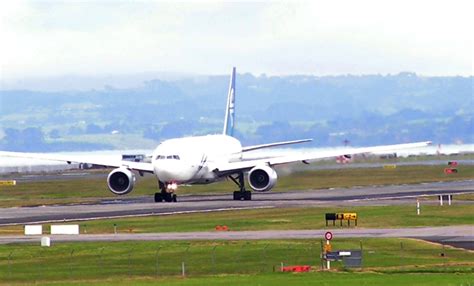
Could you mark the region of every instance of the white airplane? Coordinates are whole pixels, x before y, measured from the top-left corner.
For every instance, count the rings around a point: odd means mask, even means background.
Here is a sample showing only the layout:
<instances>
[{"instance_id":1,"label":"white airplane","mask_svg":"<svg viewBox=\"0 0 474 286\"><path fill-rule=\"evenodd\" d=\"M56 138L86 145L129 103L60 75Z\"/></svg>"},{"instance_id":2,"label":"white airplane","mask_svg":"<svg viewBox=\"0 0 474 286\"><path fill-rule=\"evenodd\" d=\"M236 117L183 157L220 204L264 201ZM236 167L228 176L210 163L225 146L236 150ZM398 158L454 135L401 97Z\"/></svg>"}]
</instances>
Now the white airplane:
<instances>
[{"instance_id":1,"label":"white airplane","mask_svg":"<svg viewBox=\"0 0 474 286\"><path fill-rule=\"evenodd\" d=\"M301 143L311 141L311 139L289 141L243 147L239 141L232 136L235 123L235 82L236 70L234 66L231 75L223 130L222 134L214 135L187 137L167 140L159 144L154 151L149 162L135 162L120 160L107 160L103 159L46 154L23 153L13 152L0 152L0 156L17 157L92 164L114 168L107 177L107 184L111 192L117 195L124 195L129 193L133 190L136 179L134 171L140 174L151 173L156 176L160 192L155 193L155 202L175 202L177 197L175 193L179 184L207 184L229 178L238 186L239 190L233 193L233 200L251 200L251 192L246 190L245 185L244 174L248 173L248 182L251 189L257 192L266 192L271 190L277 182L277 174L274 167L278 165L296 162L308 163L313 160L343 156L349 157L355 154L390 151L427 146L432 142L423 142L348 149L320 152L313 152L293 154L251 159L243 158L243 154L250 151L272 147Z\"/></svg>"}]
</instances>

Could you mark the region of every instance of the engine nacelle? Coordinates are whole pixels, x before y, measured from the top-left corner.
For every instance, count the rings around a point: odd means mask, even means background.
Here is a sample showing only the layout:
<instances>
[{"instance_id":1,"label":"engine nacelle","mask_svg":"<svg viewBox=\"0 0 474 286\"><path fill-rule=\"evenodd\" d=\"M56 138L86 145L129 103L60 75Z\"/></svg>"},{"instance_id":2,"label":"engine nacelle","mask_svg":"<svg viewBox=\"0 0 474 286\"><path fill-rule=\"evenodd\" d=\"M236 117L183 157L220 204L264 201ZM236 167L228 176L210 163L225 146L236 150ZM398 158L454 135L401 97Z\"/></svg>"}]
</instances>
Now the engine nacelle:
<instances>
[{"instance_id":1,"label":"engine nacelle","mask_svg":"<svg viewBox=\"0 0 474 286\"><path fill-rule=\"evenodd\" d=\"M133 189L136 178L134 174L128 169L124 168L118 168L110 172L107 178L108 187L111 192L117 195L124 195L132 191Z\"/></svg>"},{"instance_id":2,"label":"engine nacelle","mask_svg":"<svg viewBox=\"0 0 474 286\"><path fill-rule=\"evenodd\" d=\"M273 188L277 181L277 174L275 170L268 166L264 165L265 166L256 166L250 170L248 177L249 184L254 191L261 192L265 192L269 191Z\"/></svg>"}]
</instances>

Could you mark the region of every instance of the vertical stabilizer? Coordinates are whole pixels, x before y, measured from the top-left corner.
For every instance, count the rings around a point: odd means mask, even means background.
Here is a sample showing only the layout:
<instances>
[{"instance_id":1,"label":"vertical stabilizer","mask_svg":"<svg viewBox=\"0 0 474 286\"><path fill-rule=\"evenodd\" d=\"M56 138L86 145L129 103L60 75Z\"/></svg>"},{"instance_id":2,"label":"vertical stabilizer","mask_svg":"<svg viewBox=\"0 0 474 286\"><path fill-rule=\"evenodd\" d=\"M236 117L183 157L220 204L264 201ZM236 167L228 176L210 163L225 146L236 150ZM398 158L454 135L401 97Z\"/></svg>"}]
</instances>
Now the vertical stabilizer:
<instances>
[{"instance_id":1,"label":"vertical stabilizer","mask_svg":"<svg viewBox=\"0 0 474 286\"><path fill-rule=\"evenodd\" d=\"M235 123L235 83L236 69L237 68L233 67L229 85L229 88L226 109L225 118L223 132L224 135L233 136L233 132Z\"/></svg>"}]
</instances>

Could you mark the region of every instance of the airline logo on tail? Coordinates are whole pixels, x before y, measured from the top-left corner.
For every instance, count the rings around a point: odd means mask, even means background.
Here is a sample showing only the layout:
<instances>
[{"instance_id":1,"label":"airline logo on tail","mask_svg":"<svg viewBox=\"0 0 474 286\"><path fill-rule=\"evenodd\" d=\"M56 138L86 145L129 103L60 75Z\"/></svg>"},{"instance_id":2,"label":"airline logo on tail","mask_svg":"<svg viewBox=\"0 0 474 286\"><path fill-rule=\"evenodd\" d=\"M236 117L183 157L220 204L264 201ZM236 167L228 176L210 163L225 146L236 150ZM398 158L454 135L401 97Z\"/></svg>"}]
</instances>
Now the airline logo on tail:
<instances>
[{"instance_id":1,"label":"airline logo on tail","mask_svg":"<svg viewBox=\"0 0 474 286\"><path fill-rule=\"evenodd\" d=\"M227 102L225 117L224 127L223 132L224 135L233 136L233 132L235 124L235 79L236 69L237 68L233 67L229 85L229 88Z\"/></svg>"}]
</instances>

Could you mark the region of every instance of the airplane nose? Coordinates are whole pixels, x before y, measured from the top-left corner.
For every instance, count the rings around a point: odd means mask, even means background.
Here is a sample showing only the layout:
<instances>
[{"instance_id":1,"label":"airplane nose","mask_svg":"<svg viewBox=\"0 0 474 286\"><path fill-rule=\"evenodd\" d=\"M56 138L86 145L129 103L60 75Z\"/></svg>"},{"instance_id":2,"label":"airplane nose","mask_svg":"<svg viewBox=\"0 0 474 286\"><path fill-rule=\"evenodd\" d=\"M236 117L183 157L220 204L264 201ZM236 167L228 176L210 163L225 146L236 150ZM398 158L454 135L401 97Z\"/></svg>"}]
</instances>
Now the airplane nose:
<instances>
[{"instance_id":1,"label":"airplane nose","mask_svg":"<svg viewBox=\"0 0 474 286\"><path fill-rule=\"evenodd\" d=\"M191 180L196 172L196 168L189 166L187 166L181 162L171 161L166 162L161 162L155 165L155 173L160 181L164 182L168 182L185 183Z\"/></svg>"}]
</instances>

